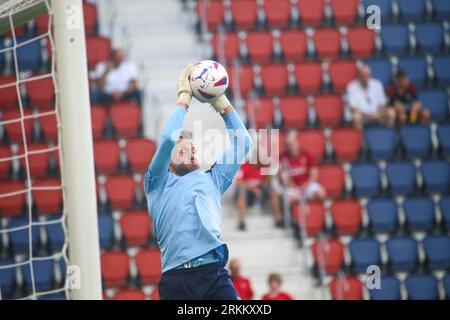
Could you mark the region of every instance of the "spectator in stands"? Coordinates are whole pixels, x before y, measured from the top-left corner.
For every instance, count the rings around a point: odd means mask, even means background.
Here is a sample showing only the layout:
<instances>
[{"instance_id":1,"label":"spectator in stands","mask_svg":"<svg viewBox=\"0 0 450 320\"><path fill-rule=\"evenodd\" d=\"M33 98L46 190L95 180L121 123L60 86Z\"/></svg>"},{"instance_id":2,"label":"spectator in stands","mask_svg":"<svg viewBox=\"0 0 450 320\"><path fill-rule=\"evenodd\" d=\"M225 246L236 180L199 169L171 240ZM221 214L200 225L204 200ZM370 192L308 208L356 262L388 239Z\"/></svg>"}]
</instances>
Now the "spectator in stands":
<instances>
[{"instance_id":1,"label":"spectator in stands","mask_svg":"<svg viewBox=\"0 0 450 320\"><path fill-rule=\"evenodd\" d=\"M398 124L401 126L408 122L413 124L418 122L420 120L423 124L428 124L430 120L430 115L427 109L424 108L417 96L417 91L415 85L411 83L409 76L405 71L399 70L395 76L395 82L388 87L389 104L396 112Z\"/></svg>"},{"instance_id":2,"label":"spectator in stands","mask_svg":"<svg viewBox=\"0 0 450 320\"><path fill-rule=\"evenodd\" d=\"M280 290L281 288L282 282L282 278L280 274L276 273L271 273L269 276L268 280L269 288L269 292L262 297L262 300L294 300L294 298L289 294Z\"/></svg>"},{"instance_id":3,"label":"spectator in stands","mask_svg":"<svg viewBox=\"0 0 450 320\"><path fill-rule=\"evenodd\" d=\"M242 300L252 300L254 295L251 284L249 278L241 276L241 267L240 263L238 259L232 259L229 264L231 279L235 288Z\"/></svg>"},{"instance_id":4,"label":"spectator in stands","mask_svg":"<svg viewBox=\"0 0 450 320\"><path fill-rule=\"evenodd\" d=\"M113 49L110 54L110 58L108 61L99 63L94 70L94 77L96 88L92 98L93 102L97 102L104 103L123 100L133 100L140 105L140 93L137 86L138 70L134 63L125 59L125 53L123 49Z\"/></svg>"},{"instance_id":5,"label":"spectator in stands","mask_svg":"<svg viewBox=\"0 0 450 320\"><path fill-rule=\"evenodd\" d=\"M382 82L371 77L371 70L369 66L365 65L358 66L358 78L348 84L347 89L348 100L352 111L353 121L354 126L359 129L362 129L363 125L370 121L384 122L389 126L394 126L395 120L395 110L387 107L387 100Z\"/></svg>"}]
</instances>

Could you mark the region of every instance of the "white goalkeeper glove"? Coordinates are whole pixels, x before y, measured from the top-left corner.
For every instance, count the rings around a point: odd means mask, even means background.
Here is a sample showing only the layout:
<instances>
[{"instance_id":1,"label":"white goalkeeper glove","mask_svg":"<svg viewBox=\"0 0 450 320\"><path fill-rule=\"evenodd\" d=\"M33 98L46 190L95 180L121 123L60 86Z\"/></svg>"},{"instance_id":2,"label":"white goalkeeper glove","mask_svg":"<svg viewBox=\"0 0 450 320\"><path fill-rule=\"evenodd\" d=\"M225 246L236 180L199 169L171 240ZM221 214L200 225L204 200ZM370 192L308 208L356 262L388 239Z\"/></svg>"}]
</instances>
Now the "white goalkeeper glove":
<instances>
[{"instance_id":1,"label":"white goalkeeper glove","mask_svg":"<svg viewBox=\"0 0 450 320\"><path fill-rule=\"evenodd\" d=\"M229 106L231 106L231 104L225 95L226 94L223 94L217 98L212 102L211 101L211 105L219 114L223 115L225 111L225 107L226 108Z\"/></svg>"},{"instance_id":2,"label":"white goalkeeper glove","mask_svg":"<svg viewBox=\"0 0 450 320\"><path fill-rule=\"evenodd\" d=\"M189 106L190 103L192 99L192 90L190 85L189 78L191 74L193 66L192 64L188 64L181 72L179 78L177 82L177 89L178 99L177 103L183 105Z\"/></svg>"}]
</instances>

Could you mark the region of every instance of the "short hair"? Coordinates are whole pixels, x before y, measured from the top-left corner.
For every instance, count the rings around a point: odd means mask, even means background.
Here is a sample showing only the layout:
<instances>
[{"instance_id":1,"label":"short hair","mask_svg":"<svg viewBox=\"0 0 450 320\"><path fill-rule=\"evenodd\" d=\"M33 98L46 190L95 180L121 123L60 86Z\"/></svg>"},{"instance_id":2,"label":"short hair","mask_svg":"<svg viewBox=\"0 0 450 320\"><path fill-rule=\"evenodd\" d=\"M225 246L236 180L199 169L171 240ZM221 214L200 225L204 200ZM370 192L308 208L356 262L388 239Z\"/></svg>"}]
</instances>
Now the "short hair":
<instances>
[{"instance_id":1,"label":"short hair","mask_svg":"<svg viewBox=\"0 0 450 320\"><path fill-rule=\"evenodd\" d=\"M395 75L395 79L398 80L402 79L406 77L408 77L408 76L407 72L401 69L399 69Z\"/></svg>"},{"instance_id":2,"label":"short hair","mask_svg":"<svg viewBox=\"0 0 450 320\"><path fill-rule=\"evenodd\" d=\"M269 283L273 281L278 281L276 282L282 283L282 278L280 274L278 273L271 273L270 275L269 273L268 281Z\"/></svg>"}]
</instances>

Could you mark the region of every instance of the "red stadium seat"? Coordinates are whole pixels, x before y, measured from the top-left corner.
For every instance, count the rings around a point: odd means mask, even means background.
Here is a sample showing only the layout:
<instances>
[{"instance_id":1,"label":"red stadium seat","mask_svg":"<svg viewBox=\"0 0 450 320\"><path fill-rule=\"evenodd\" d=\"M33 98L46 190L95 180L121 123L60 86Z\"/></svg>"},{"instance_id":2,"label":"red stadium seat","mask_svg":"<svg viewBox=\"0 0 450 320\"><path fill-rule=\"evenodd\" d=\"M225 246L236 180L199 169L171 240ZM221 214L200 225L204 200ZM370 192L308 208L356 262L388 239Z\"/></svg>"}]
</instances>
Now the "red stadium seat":
<instances>
[{"instance_id":1,"label":"red stadium seat","mask_svg":"<svg viewBox=\"0 0 450 320\"><path fill-rule=\"evenodd\" d=\"M128 140L125 149L127 156L128 162L131 166L133 172L144 172L147 168L152 159L154 154L156 150L156 145L154 141L149 139L139 138Z\"/></svg>"},{"instance_id":2,"label":"red stadium seat","mask_svg":"<svg viewBox=\"0 0 450 320\"><path fill-rule=\"evenodd\" d=\"M96 139L100 139L102 136L103 132L105 128L106 118L106 111L104 107L99 105L93 105L91 108L91 117L93 134L93 138Z\"/></svg>"},{"instance_id":3,"label":"red stadium seat","mask_svg":"<svg viewBox=\"0 0 450 320\"><path fill-rule=\"evenodd\" d=\"M333 130L331 137L331 141L338 160L352 162L356 160L361 148L362 140L361 132L359 130L351 128L341 128Z\"/></svg>"},{"instance_id":4,"label":"red stadium seat","mask_svg":"<svg viewBox=\"0 0 450 320\"><path fill-rule=\"evenodd\" d=\"M16 82L16 76L0 76L0 110L16 109L18 99L18 95L15 82Z\"/></svg>"},{"instance_id":5,"label":"red stadium seat","mask_svg":"<svg viewBox=\"0 0 450 320\"><path fill-rule=\"evenodd\" d=\"M36 108L41 109L46 109L53 108L54 106L55 91L54 90L53 79L50 77L46 77L44 78L27 81L25 83L27 94L30 100L32 105Z\"/></svg>"},{"instance_id":6,"label":"red stadium seat","mask_svg":"<svg viewBox=\"0 0 450 320\"><path fill-rule=\"evenodd\" d=\"M48 115L40 116L38 119L42 131L45 136L46 141L52 141L56 142L58 139L58 131L56 114L50 114Z\"/></svg>"},{"instance_id":7,"label":"red stadium seat","mask_svg":"<svg viewBox=\"0 0 450 320\"><path fill-rule=\"evenodd\" d=\"M223 23L224 19L224 7L222 1L208 0L210 1L202 1L196 2L196 8L198 16L206 23L208 30L212 31L216 30L219 25Z\"/></svg>"},{"instance_id":8,"label":"red stadium seat","mask_svg":"<svg viewBox=\"0 0 450 320\"><path fill-rule=\"evenodd\" d=\"M355 61L349 60L337 60L339 61L334 61L330 63L329 67L329 71L331 82L336 92L341 93L345 92L347 84L356 78L357 72Z\"/></svg>"},{"instance_id":9,"label":"red stadium seat","mask_svg":"<svg viewBox=\"0 0 450 320\"><path fill-rule=\"evenodd\" d=\"M160 300L159 292L159 288L154 288L152 292L151 293L151 300Z\"/></svg>"},{"instance_id":10,"label":"red stadium seat","mask_svg":"<svg viewBox=\"0 0 450 320\"><path fill-rule=\"evenodd\" d=\"M333 274L337 273L343 264L344 260L344 246L338 239L324 239L321 241L318 240L314 242L311 248L314 259L317 266L322 266L327 274Z\"/></svg>"},{"instance_id":11,"label":"red stadium seat","mask_svg":"<svg viewBox=\"0 0 450 320\"><path fill-rule=\"evenodd\" d=\"M342 118L343 114L343 101L341 96L333 94L325 94L316 96L314 100L314 106L316 113L318 119L322 127L334 127L338 126Z\"/></svg>"},{"instance_id":12,"label":"red stadium seat","mask_svg":"<svg viewBox=\"0 0 450 320\"><path fill-rule=\"evenodd\" d=\"M6 179L9 175L12 165L12 160L3 160L12 156L12 153L9 145L5 145L1 144L0 147L0 179Z\"/></svg>"},{"instance_id":13,"label":"red stadium seat","mask_svg":"<svg viewBox=\"0 0 450 320\"><path fill-rule=\"evenodd\" d=\"M367 27L353 27L348 30L347 38L351 52L354 58L358 58L358 59L370 57L373 53L375 48L375 43L376 35L374 31L366 28Z\"/></svg>"},{"instance_id":14,"label":"red stadium seat","mask_svg":"<svg viewBox=\"0 0 450 320\"><path fill-rule=\"evenodd\" d=\"M340 278L336 278L331 281L329 285L330 290L333 300L363 300L362 284L356 276L350 276L348 277Z\"/></svg>"},{"instance_id":15,"label":"red stadium seat","mask_svg":"<svg viewBox=\"0 0 450 320\"><path fill-rule=\"evenodd\" d=\"M18 122L13 122L3 125L8 137L10 142L23 142L23 134L22 128L21 121L16 121ZM4 121L13 120L17 120L21 118L20 110L11 110L9 111L4 111L2 119ZM26 138L29 139L31 136L33 128L33 119L28 118L23 120ZM32 112L29 110L24 110L24 116L32 116Z\"/></svg>"},{"instance_id":16,"label":"red stadium seat","mask_svg":"<svg viewBox=\"0 0 450 320\"><path fill-rule=\"evenodd\" d=\"M331 165L323 165L319 166L319 182L325 189L327 193L327 196L333 198L340 197L344 190L345 186L345 172L340 165L335 165L329 164Z\"/></svg>"},{"instance_id":17,"label":"red stadium seat","mask_svg":"<svg viewBox=\"0 0 450 320\"><path fill-rule=\"evenodd\" d=\"M222 54L226 60L227 64L231 64L235 58L239 56L239 49L240 45L238 36L234 33L226 33L222 36L215 32L212 39L212 44L214 51L215 56L219 57L220 60Z\"/></svg>"},{"instance_id":18,"label":"red stadium seat","mask_svg":"<svg viewBox=\"0 0 450 320\"><path fill-rule=\"evenodd\" d=\"M110 202L113 209L131 209L135 195L135 189L136 185L134 180L132 176L126 175L113 175L107 177L105 184L105 188Z\"/></svg>"},{"instance_id":19,"label":"red stadium seat","mask_svg":"<svg viewBox=\"0 0 450 320\"><path fill-rule=\"evenodd\" d=\"M322 130L307 130L305 131L300 131L297 137L299 144L300 148L306 150L316 162L319 162L322 158L325 152L325 138L324 134Z\"/></svg>"},{"instance_id":20,"label":"red stadium seat","mask_svg":"<svg viewBox=\"0 0 450 320\"><path fill-rule=\"evenodd\" d=\"M319 91L322 84L322 68L320 62L306 62L295 65L295 73L297 85L299 90L305 93L315 93Z\"/></svg>"},{"instance_id":21,"label":"red stadium seat","mask_svg":"<svg viewBox=\"0 0 450 320\"><path fill-rule=\"evenodd\" d=\"M111 44L110 39L98 36L91 36L86 38L87 56L89 69L93 69L100 62L108 60L111 50Z\"/></svg>"},{"instance_id":22,"label":"red stadium seat","mask_svg":"<svg viewBox=\"0 0 450 320\"><path fill-rule=\"evenodd\" d=\"M101 267L102 277L104 281L105 286L108 287L125 286L129 275L130 267L130 260L126 252L122 251L110 251L102 254L101 257Z\"/></svg>"},{"instance_id":23,"label":"red stadium seat","mask_svg":"<svg viewBox=\"0 0 450 320\"><path fill-rule=\"evenodd\" d=\"M150 233L151 235L151 230L152 224L150 216L146 210L132 210L134 211L124 212L120 218L120 225L126 242L128 246L142 246L147 244Z\"/></svg>"},{"instance_id":24,"label":"red stadium seat","mask_svg":"<svg viewBox=\"0 0 450 320\"><path fill-rule=\"evenodd\" d=\"M339 55L341 48L341 38L340 34L338 30L333 28L324 28L322 29L316 29L313 36L315 46L317 54L321 58L335 58Z\"/></svg>"},{"instance_id":25,"label":"red stadium seat","mask_svg":"<svg viewBox=\"0 0 450 320\"><path fill-rule=\"evenodd\" d=\"M120 149L117 140L99 140L94 142L94 155L95 165L97 173L115 173L120 163Z\"/></svg>"},{"instance_id":26,"label":"red stadium seat","mask_svg":"<svg viewBox=\"0 0 450 320\"><path fill-rule=\"evenodd\" d=\"M32 194L39 214L60 213L61 211L62 199L61 180L52 178L44 179L44 178L33 181L32 188L50 188L48 189L33 189Z\"/></svg>"},{"instance_id":27,"label":"red stadium seat","mask_svg":"<svg viewBox=\"0 0 450 320\"><path fill-rule=\"evenodd\" d=\"M325 210L322 202L316 201L308 202L306 210L306 214L303 218L303 211L301 206L299 203L295 203L292 207L292 211L297 224L300 226L303 224L303 219L305 219L307 236L310 237L315 237L324 229L325 223Z\"/></svg>"},{"instance_id":28,"label":"red stadium seat","mask_svg":"<svg viewBox=\"0 0 450 320\"><path fill-rule=\"evenodd\" d=\"M292 29L290 30L286 30L282 31L279 40L281 45L285 60L292 62L297 62L303 60L307 49L307 37L304 31Z\"/></svg>"},{"instance_id":29,"label":"red stadium seat","mask_svg":"<svg viewBox=\"0 0 450 320\"><path fill-rule=\"evenodd\" d=\"M246 109L248 114L250 118L254 120L256 127L259 129L265 128L273 122L274 118L274 108L272 100L268 98L259 98L252 100L248 100L246 104Z\"/></svg>"},{"instance_id":30,"label":"red stadium seat","mask_svg":"<svg viewBox=\"0 0 450 320\"><path fill-rule=\"evenodd\" d=\"M27 156L28 160L28 166L31 177L45 177L49 164L50 155L52 151L43 151L49 148L49 145L46 143L27 143L27 152L40 152L35 154L30 154ZM26 172L26 157L20 158L20 163L23 171ZM19 155L24 155L25 153L24 145L22 143L19 149Z\"/></svg>"},{"instance_id":31,"label":"red stadium seat","mask_svg":"<svg viewBox=\"0 0 450 320\"><path fill-rule=\"evenodd\" d=\"M162 273L161 270L161 257L159 249L142 249L137 253L136 257L135 257L139 276L141 280L144 284L154 284L159 283L160 278Z\"/></svg>"},{"instance_id":32,"label":"red stadium seat","mask_svg":"<svg viewBox=\"0 0 450 320\"><path fill-rule=\"evenodd\" d=\"M248 65L241 65L239 69L236 70L232 67L228 73L230 82L229 86L234 93L234 90L240 90L241 96L245 98L250 92L254 87L254 77L253 70L252 66ZM237 74L238 80L234 79L236 72Z\"/></svg>"},{"instance_id":33,"label":"red stadium seat","mask_svg":"<svg viewBox=\"0 0 450 320\"><path fill-rule=\"evenodd\" d=\"M287 27L290 21L291 5L289 0L264 0L264 9L268 22L272 28L279 28L281 29Z\"/></svg>"},{"instance_id":34,"label":"red stadium seat","mask_svg":"<svg viewBox=\"0 0 450 320\"><path fill-rule=\"evenodd\" d=\"M235 25L237 29L252 29L255 25L257 21L257 9L258 11L256 0L239 0L237 1L231 1L231 11Z\"/></svg>"},{"instance_id":35,"label":"red stadium seat","mask_svg":"<svg viewBox=\"0 0 450 320\"><path fill-rule=\"evenodd\" d=\"M249 55L253 62L262 64L270 62L273 51L273 41L272 36L270 32L258 31L254 31L252 32L248 32L246 38L246 43L248 50Z\"/></svg>"},{"instance_id":36,"label":"red stadium seat","mask_svg":"<svg viewBox=\"0 0 450 320\"><path fill-rule=\"evenodd\" d=\"M297 3L302 24L307 26L311 26L316 27L321 25L324 15L324 0L298 0Z\"/></svg>"},{"instance_id":37,"label":"red stadium seat","mask_svg":"<svg viewBox=\"0 0 450 320\"><path fill-rule=\"evenodd\" d=\"M120 137L134 137L138 136L138 130L140 126L141 120L141 108L137 105L133 103L123 102L125 103L117 103L111 106L110 113L113 125L116 131L116 135Z\"/></svg>"},{"instance_id":38,"label":"red stadium seat","mask_svg":"<svg viewBox=\"0 0 450 320\"><path fill-rule=\"evenodd\" d=\"M294 96L289 96L287 97L282 97L280 100L280 107L283 119L285 124L290 128L303 128L308 118L308 106L306 98L302 97Z\"/></svg>"},{"instance_id":39,"label":"red stadium seat","mask_svg":"<svg viewBox=\"0 0 450 320\"><path fill-rule=\"evenodd\" d=\"M262 84L266 96L283 96L287 90L288 84L288 72L285 64L272 64L270 65L263 65L261 68L261 72Z\"/></svg>"},{"instance_id":40,"label":"red stadium seat","mask_svg":"<svg viewBox=\"0 0 450 320\"><path fill-rule=\"evenodd\" d=\"M146 298L145 294L142 290L138 289L129 288L127 289L123 289L116 291L112 299L113 300L146 300Z\"/></svg>"},{"instance_id":41,"label":"red stadium seat","mask_svg":"<svg viewBox=\"0 0 450 320\"><path fill-rule=\"evenodd\" d=\"M0 217L18 216L22 214L22 209L24 208L26 195L26 187L24 183L19 181L13 181L3 180L0 184L0 195L18 192L17 194L12 195L0 198Z\"/></svg>"},{"instance_id":42,"label":"red stadium seat","mask_svg":"<svg viewBox=\"0 0 450 320\"><path fill-rule=\"evenodd\" d=\"M356 235L359 231L361 224L362 217L361 216L361 206L359 202L360 201L348 199L344 199L342 200L338 200L333 203L331 207L331 212L333 219L335 225L337 230L340 235Z\"/></svg>"},{"instance_id":43,"label":"red stadium seat","mask_svg":"<svg viewBox=\"0 0 450 320\"><path fill-rule=\"evenodd\" d=\"M330 4L336 24L350 24L354 23L357 17L359 8L360 0L330 0Z\"/></svg>"}]
</instances>

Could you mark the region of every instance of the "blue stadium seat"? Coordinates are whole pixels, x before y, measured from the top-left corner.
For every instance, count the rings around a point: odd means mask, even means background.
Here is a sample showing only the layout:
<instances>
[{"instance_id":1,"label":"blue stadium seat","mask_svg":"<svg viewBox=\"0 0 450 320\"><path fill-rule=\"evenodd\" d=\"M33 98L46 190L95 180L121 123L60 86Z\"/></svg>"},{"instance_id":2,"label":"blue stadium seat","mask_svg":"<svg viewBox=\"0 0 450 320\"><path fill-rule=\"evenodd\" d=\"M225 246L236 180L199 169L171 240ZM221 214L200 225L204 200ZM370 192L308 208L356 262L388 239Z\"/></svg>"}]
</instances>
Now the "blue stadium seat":
<instances>
[{"instance_id":1,"label":"blue stadium seat","mask_svg":"<svg viewBox=\"0 0 450 320\"><path fill-rule=\"evenodd\" d=\"M380 8L382 20L384 22L388 20L392 14L392 1L390 0L363 0L364 7L365 11L369 6L374 5L378 6Z\"/></svg>"},{"instance_id":2,"label":"blue stadium seat","mask_svg":"<svg viewBox=\"0 0 450 320\"><path fill-rule=\"evenodd\" d=\"M3 67L5 60L5 53L1 52L3 53L0 53L0 67ZM3 48L4 50L3 39L0 38L0 52Z\"/></svg>"},{"instance_id":3,"label":"blue stadium seat","mask_svg":"<svg viewBox=\"0 0 450 320\"><path fill-rule=\"evenodd\" d=\"M439 205L442 216L447 226L447 229L450 229L450 196L445 196L440 199Z\"/></svg>"},{"instance_id":4,"label":"blue stadium seat","mask_svg":"<svg viewBox=\"0 0 450 320\"><path fill-rule=\"evenodd\" d=\"M439 90L433 89L435 90L429 90L419 91L418 97L426 109L429 110L431 118L436 121L439 121L447 118L448 114L449 104L449 100L447 92L443 90Z\"/></svg>"},{"instance_id":5,"label":"blue stadium seat","mask_svg":"<svg viewBox=\"0 0 450 320\"><path fill-rule=\"evenodd\" d=\"M403 24L397 24L393 25L384 25L381 29L381 33L380 33L383 46L384 50L390 54L397 54L402 55L407 53L410 47L409 40L409 31L407 26Z\"/></svg>"},{"instance_id":6,"label":"blue stadium seat","mask_svg":"<svg viewBox=\"0 0 450 320\"><path fill-rule=\"evenodd\" d=\"M450 2L447 0L432 0L433 7L437 18L444 20L449 20L450 18Z\"/></svg>"},{"instance_id":7,"label":"blue stadium seat","mask_svg":"<svg viewBox=\"0 0 450 320\"><path fill-rule=\"evenodd\" d=\"M399 7L401 16L403 21L407 22L408 21L419 21L423 19L426 12L426 0L398 0Z\"/></svg>"},{"instance_id":8,"label":"blue stadium seat","mask_svg":"<svg viewBox=\"0 0 450 320\"><path fill-rule=\"evenodd\" d=\"M416 185L416 169L413 163L407 162L402 162L391 162L387 164L386 168L386 172L388 180L389 187L391 192L395 194L408 194L412 193L415 189Z\"/></svg>"},{"instance_id":9,"label":"blue stadium seat","mask_svg":"<svg viewBox=\"0 0 450 320\"><path fill-rule=\"evenodd\" d=\"M425 197L414 197L412 198L408 198L404 201L403 206L406 218L406 222L409 227L412 231L429 231L433 228L435 221L435 209L433 200L429 198Z\"/></svg>"},{"instance_id":10,"label":"blue stadium seat","mask_svg":"<svg viewBox=\"0 0 450 320\"><path fill-rule=\"evenodd\" d=\"M425 84L427 80L427 63L425 58L419 57L404 57L399 60L398 68L403 70L408 73L411 80L418 88L422 88Z\"/></svg>"},{"instance_id":11,"label":"blue stadium seat","mask_svg":"<svg viewBox=\"0 0 450 320\"><path fill-rule=\"evenodd\" d=\"M448 191L449 184L450 180L450 166L448 162L444 160L427 160L422 163L421 170L425 185L428 192L439 192L443 193Z\"/></svg>"},{"instance_id":12,"label":"blue stadium seat","mask_svg":"<svg viewBox=\"0 0 450 320\"><path fill-rule=\"evenodd\" d=\"M423 158L429 155L432 147L431 134L431 128L420 125L408 125L400 129L400 135L402 142L404 148L408 157L417 158Z\"/></svg>"},{"instance_id":13,"label":"blue stadium seat","mask_svg":"<svg viewBox=\"0 0 450 320\"><path fill-rule=\"evenodd\" d=\"M382 276L380 280L380 289L369 289L370 299L373 300L401 300L400 281L394 276L386 275L388 276Z\"/></svg>"},{"instance_id":14,"label":"blue stadium seat","mask_svg":"<svg viewBox=\"0 0 450 320\"><path fill-rule=\"evenodd\" d=\"M43 295L39 296L38 300L67 300L65 294L63 293L55 293L51 294Z\"/></svg>"},{"instance_id":15,"label":"blue stadium seat","mask_svg":"<svg viewBox=\"0 0 450 320\"><path fill-rule=\"evenodd\" d=\"M372 72L372 77L381 81L386 88L389 85L392 80L392 68L390 63L389 60L385 59L368 59L363 62L366 64L371 68Z\"/></svg>"},{"instance_id":16,"label":"blue stadium seat","mask_svg":"<svg viewBox=\"0 0 450 320\"><path fill-rule=\"evenodd\" d=\"M423 246L425 251L425 255L428 266L433 269L446 269L450 268L450 236L446 235L431 235L426 237L423 241Z\"/></svg>"},{"instance_id":17,"label":"blue stadium seat","mask_svg":"<svg viewBox=\"0 0 450 320\"><path fill-rule=\"evenodd\" d=\"M359 273L363 273L367 272L367 267L371 265L379 265L381 260L380 245L378 241L372 238L355 238L349 243L348 247L351 255L352 265L355 271Z\"/></svg>"},{"instance_id":18,"label":"blue stadium seat","mask_svg":"<svg viewBox=\"0 0 450 320\"><path fill-rule=\"evenodd\" d=\"M449 300L450 298L450 273L447 273L444 277L442 281L443 281L444 290L445 290L446 299Z\"/></svg>"},{"instance_id":19,"label":"blue stadium seat","mask_svg":"<svg viewBox=\"0 0 450 320\"><path fill-rule=\"evenodd\" d=\"M13 249L15 253L28 253L30 241L29 240L29 228L22 229L8 232L9 239L11 243ZM28 217L20 217L9 220L7 227L8 229L24 227L29 225ZM32 244L33 252L37 250L39 243L39 226L33 226L31 235L32 237ZM33 221L36 222L36 220Z\"/></svg>"},{"instance_id":20,"label":"blue stadium seat","mask_svg":"<svg viewBox=\"0 0 450 320\"><path fill-rule=\"evenodd\" d=\"M439 86L443 87L450 86L450 56L435 56L433 59L432 64L435 75L436 78Z\"/></svg>"},{"instance_id":21,"label":"blue stadium seat","mask_svg":"<svg viewBox=\"0 0 450 320\"><path fill-rule=\"evenodd\" d=\"M386 243L386 247L390 266L394 272L407 271L412 271L417 268L418 260L418 250L417 241L410 237L406 236L396 236L388 239Z\"/></svg>"},{"instance_id":22,"label":"blue stadium seat","mask_svg":"<svg viewBox=\"0 0 450 320\"><path fill-rule=\"evenodd\" d=\"M422 52L427 53L439 53L442 49L444 42L444 29L441 23L425 23L424 24L416 25L415 33L418 44Z\"/></svg>"},{"instance_id":23,"label":"blue stadium seat","mask_svg":"<svg viewBox=\"0 0 450 320\"><path fill-rule=\"evenodd\" d=\"M14 288L16 276L16 268L14 267L10 267L8 268L0 269L0 287L2 295L3 295L7 296L11 294ZM13 259L0 259L0 266L2 266L11 265L15 263Z\"/></svg>"},{"instance_id":24,"label":"blue stadium seat","mask_svg":"<svg viewBox=\"0 0 450 320\"><path fill-rule=\"evenodd\" d=\"M36 40L23 44L24 43L32 38L24 36L17 37L17 41L18 45L24 44L17 48L17 53L18 65L20 72L27 71L38 71L41 65L42 61L42 48L41 44L40 39Z\"/></svg>"},{"instance_id":25,"label":"blue stadium seat","mask_svg":"<svg viewBox=\"0 0 450 320\"><path fill-rule=\"evenodd\" d=\"M450 123L445 123L447 124L441 124L437 129L437 135L439 143L439 147L441 151L444 156L449 157L450 155L450 138L449 140L450 134Z\"/></svg>"},{"instance_id":26,"label":"blue stadium seat","mask_svg":"<svg viewBox=\"0 0 450 320\"><path fill-rule=\"evenodd\" d=\"M42 291L51 290L53 286L54 280L54 260L50 259L46 259L44 260L33 260L32 264L33 266L33 272L35 288L36 291ZM22 265L22 272L25 288L26 290L30 291L32 288L32 281L30 263Z\"/></svg>"},{"instance_id":27,"label":"blue stadium seat","mask_svg":"<svg viewBox=\"0 0 450 320\"><path fill-rule=\"evenodd\" d=\"M381 185L380 170L378 166L374 164L364 163L358 164L353 164L350 172L356 194L356 195L361 196L370 196L377 195L380 189Z\"/></svg>"},{"instance_id":28,"label":"blue stadium seat","mask_svg":"<svg viewBox=\"0 0 450 320\"><path fill-rule=\"evenodd\" d=\"M365 130L365 139L372 159L377 160L386 160L392 158L396 147L397 139L394 129L390 128L378 127L372 127Z\"/></svg>"},{"instance_id":29,"label":"blue stadium seat","mask_svg":"<svg viewBox=\"0 0 450 320\"><path fill-rule=\"evenodd\" d=\"M370 229L374 232L379 233L390 233L394 232L397 228L398 220L398 207L395 201L391 198L375 198L368 201L366 208L368 213Z\"/></svg>"},{"instance_id":30,"label":"blue stadium seat","mask_svg":"<svg viewBox=\"0 0 450 320\"><path fill-rule=\"evenodd\" d=\"M102 214L98 216L99 229L100 245L101 249L109 249L113 246L114 242L114 221L111 215L106 214Z\"/></svg>"},{"instance_id":31,"label":"blue stadium seat","mask_svg":"<svg viewBox=\"0 0 450 320\"><path fill-rule=\"evenodd\" d=\"M56 252L61 251L65 241L65 237L63 227L61 222L53 222L53 223L45 225L45 228L49 245L50 250L54 252ZM61 216L57 216L53 217L47 218L47 222L51 222L52 221L61 219Z\"/></svg>"},{"instance_id":32,"label":"blue stadium seat","mask_svg":"<svg viewBox=\"0 0 450 320\"><path fill-rule=\"evenodd\" d=\"M418 275L413 275L408 277L405 282L408 295L408 299L413 300L437 300L439 297L438 289L438 285L437 281L435 277L429 274L422 274Z\"/></svg>"}]
</instances>

